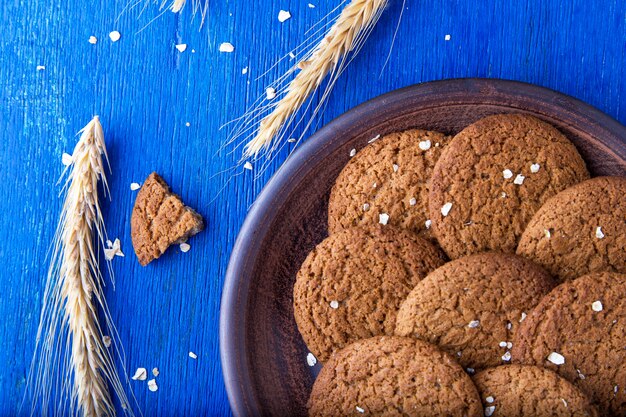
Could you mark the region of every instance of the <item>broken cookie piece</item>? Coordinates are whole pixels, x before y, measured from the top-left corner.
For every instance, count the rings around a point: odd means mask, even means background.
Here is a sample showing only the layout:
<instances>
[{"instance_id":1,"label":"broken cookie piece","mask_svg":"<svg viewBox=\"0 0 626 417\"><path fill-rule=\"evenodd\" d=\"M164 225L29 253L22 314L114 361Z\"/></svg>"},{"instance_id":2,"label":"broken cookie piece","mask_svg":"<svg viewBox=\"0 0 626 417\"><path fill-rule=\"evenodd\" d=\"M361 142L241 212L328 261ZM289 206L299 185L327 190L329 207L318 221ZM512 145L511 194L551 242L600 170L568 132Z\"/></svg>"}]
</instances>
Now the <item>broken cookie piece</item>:
<instances>
[{"instance_id":1,"label":"broken cookie piece","mask_svg":"<svg viewBox=\"0 0 626 417\"><path fill-rule=\"evenodd\" d=\"M144 266L161 256L170 245L182 243L203 229L203 218L192 209L184 204L178 196L171 192L166 182L156 173L152 173L146 180L137 195L131 218L131 236L134 249L140 264Z\"/></svg>"}]
</instances>

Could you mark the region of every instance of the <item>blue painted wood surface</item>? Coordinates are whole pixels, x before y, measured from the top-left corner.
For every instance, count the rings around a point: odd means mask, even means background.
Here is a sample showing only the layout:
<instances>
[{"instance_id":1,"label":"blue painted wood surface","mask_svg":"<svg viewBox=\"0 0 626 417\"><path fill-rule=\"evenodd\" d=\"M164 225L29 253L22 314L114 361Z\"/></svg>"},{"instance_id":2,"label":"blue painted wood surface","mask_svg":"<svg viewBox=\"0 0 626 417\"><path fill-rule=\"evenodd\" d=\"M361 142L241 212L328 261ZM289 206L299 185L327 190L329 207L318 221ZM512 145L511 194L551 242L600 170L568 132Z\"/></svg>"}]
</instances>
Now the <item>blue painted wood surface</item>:
<instances>
[{"instance_id":1,"label":"blue painted wood surface","mask_svg":"<svg viewBox=\"0 0 626 417\"><path fill-rule=\"evenodd\" d=\"M160 369L158 393L149 392L145 383L133 381L129 386L145 416L229 415L229 408L221 374L217 341L220 292L230 251L249 205L287 154L280 155L260 181L254 182L249 171L227 183L236 156L215 153L228 136L220 126L239 115L290 64L286 61L260 79L256 78L305 37L306 30L339 4L339 0L213 0L203 29L187 9L179 16L166 12L141 31L158 13L158 5L124 11L125 0L5 0L0 10L0 84L2 92L0 114L0 283L0 417L18 414L34 343L47 265L46 255L60 210L56 181L62 169L61 152L71 152L77 131L96 113L102 118L111 159L111 201L104 203L109 236L120 238L126 257L113 260L117 287L106 290L110 307L126 350L126 366L132 373L137 366ZM400 0L393 0L365 48L339 80L319 123L325 123L365 100L397 88L426 81L458 77L488 77L512 79L538 84L578 97L626 123L626 3L621 0L407 1L389 62L381 75L402 6ZM182 254L177 247L144 269L137 263L130 241L129 220L135 194L128 188L131 182L141 182L152 170L160 173L190 206L197 208L207 221L208 229L190 241L192 251ZM218 53L218 44L229 41L236 47L233 54ZM276 20L279 9L291 10L293 18L282 24ZM114 29L122 33L121 41L112 44L107 35ZM176 43L189 44L184 54L175 49ZM96 46L87 42L91 34L99 38ZM198 360L188 358L189 350L198 353Z\"/></svg>"}]
</instances>

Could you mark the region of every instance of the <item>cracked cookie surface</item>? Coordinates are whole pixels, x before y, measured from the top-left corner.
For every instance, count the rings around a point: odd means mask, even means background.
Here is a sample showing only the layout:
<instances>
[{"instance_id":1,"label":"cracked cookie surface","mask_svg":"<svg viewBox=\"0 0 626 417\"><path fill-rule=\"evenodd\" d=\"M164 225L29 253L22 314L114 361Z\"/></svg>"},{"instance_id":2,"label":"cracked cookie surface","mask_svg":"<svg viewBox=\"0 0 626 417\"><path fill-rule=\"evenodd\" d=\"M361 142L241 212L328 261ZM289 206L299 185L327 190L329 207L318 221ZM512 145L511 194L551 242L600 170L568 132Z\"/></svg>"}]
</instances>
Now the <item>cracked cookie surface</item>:
<instances>
[{"instance_id":1,"label":"cracked cookie surface","mask_svg":"<svg viewBox=\"0 0 626 417\"><path fill-rule=\"evenodd\" d=\"M388 214L389 224L411 230L428 239L432 239L428 224L428 186L434 165L450 137L437 132L413 129L389 134L360 150L343 169L337 178L330 194L328 216L330 234L358 225L378 224L381 214Z\"/></svg>"},{"instance_id":2,"label":"cracked cookie surface","mask_svg":"<svg viewBox=\"0 0 626 417\"><path fill-rule=\"evenodd\" d=\"M483 253L454 260L435 270L417 284L402 304L398 312L395 334L399 336L408 336L427 341L454 356L465 369L475 370L509 362L512 339L523 313L529 312L554 286L554 281L542 268L523 258L511 254Z\"/></svg>"},{"instance_id":3,"label":"cracked cookie surface","mask_svg":"<svg viewBox=\"0 0 626 417\"><path fill-rule=\"evenodd\" d=\"M598 417L598 412L588 397L572 384L552 371L534 366L509 365L486 369L472 378L480 394L486 416L502 417Z\"/></svg>"},{"instance_id":4,"label":"cracked cookie surface","mask_svg":"<svg viewBox=\"0 0 626 417\"><path fill-rule=\"evenodd\" d=\"M308 348L320 361L325 362L333 351L339 349L356 340L374 336L393 333L397 311L402 301L415 285L430 272L444 263L443 253L432 244L409 231L388 226L371 226L373 227L348 229L332 235L319 244L307 257L297 275L294 287L294 314L298 328Z\"/></svg>"},{"instance_id":5,"label":"cracked cookie surface","mask_svg":"<svg viewBox=\"0 0 626 417\"><path fill-rule=\"evenodd\" d=\"M450 258L458 258L465 255L490 250L514 254L519 239L532 216L548 198L568 187L587 179L589 175L584 162L573 144L555 128L531 116L519 114L503 114L484 118L464 129L451 140L436 163L431 180L429 196L429 215L432 222L433 233Z\"/></svg>"},{"instance_id":6,"label":"cracked cookie surface","mask_svg":"<svg viewBox=\"0 0 626 417\"><path fill-rule=\"evenodd\" d=\"M308 404L310 417L371 415L384 416L427 416L478 417L483 415L478 393L470 378L452 358L426 342L408 338L383 336L358 341L337 352L323 368L314 384Z\"/></svg>"},{"instance_id":7,"label":"cracked cookie surface","mask_svg":"<svg viewBox=\"0 0 626 417\"><path fill-rule=\"evenodd\" d=\"M512 354L513 362L541 366L550 368L582 390L596 403L602 415L623 416L626 412L626 297L626 275L606 272L590 274L559 285L540 302L519 327L515 337Z\"/></svg>"},{"instance_id":8,"label":"cracked cookie surface","mask_svg":"<svg viewBox=\"0 0 626 417\"><path fill-rule=\"evenodd\" d=\"M200 232L204 226L202 217L189 207L184 205L180 198L171 192L166 182L157 173L152 173L146 180L137 195L131 217L131 237L134 249L140 263L144 266L161 256L170 245L183 242L188 238Z\"/></svg>"},{"instance_id":9,"label":"cracked cookie surface","mask_svg":"<svg viewBox=\"0 0 626 417\"><path fill-rule=\"evenodd\" d=\"M626 273L626 178L616 177L597 177L568 188L547 201L535 215L524 232L516 252L542 265L555 276L563 280L569 280L588 273L604 271Z\"/></svg>"}]
</instances>

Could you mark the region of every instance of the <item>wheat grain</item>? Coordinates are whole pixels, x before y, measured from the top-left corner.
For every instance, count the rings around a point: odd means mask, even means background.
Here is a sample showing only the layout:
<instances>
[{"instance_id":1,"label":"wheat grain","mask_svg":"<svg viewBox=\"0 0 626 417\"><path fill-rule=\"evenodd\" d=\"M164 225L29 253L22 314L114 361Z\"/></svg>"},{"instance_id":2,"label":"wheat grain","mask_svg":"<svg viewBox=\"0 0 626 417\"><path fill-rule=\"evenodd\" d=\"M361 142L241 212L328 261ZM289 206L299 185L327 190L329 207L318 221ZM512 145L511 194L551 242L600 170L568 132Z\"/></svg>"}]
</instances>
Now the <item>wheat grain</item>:
<instances>
[{"instance_id":1,"label":"wheat grain","mask_svg":"<svg viewBox=\"0 0 626 417\"><path fill-rule=\"evenodd\" d=\"M104 344L104 333L98 317L98 309L103 313L107 333L117 339L116 347L120 346L119 337L112 323L103 291L104 281L99 265L99 250L103 248L107 236L98 197L98 182L102 183L106 196L108 189L104 167L104 159L108 162L101 123L96 115L81 132L81 136L72 154L71 164L64 169L65 182L63 189L65 197L52 249L52 257L46 284L35 352L29 378L29 387L34 393L31 415L35 413L36 404L40 401L40 411L36 414L47 415L50 407L54 408L54 415L115 416L115 409L108 385L115 391L126 414L133 415L115 367L113 358ZM51 395L59 396L51 405ZM121 360L123 351L115 349Z\"/></svg>"},{"instance_id":2,"label":"wheat grain","mask_svg":"<svg viewBox=\"0 0 626 417\"><path fill-rule=\"evenodd\" d=\"M270 114L262 119L254 136L245 146L243 158L256 157L263 152L272 153L285 134L287 129L294 123L293 116L328 75L332 77L322 96L321 103L316 106L314 115L319 111L338 77L348 62L347 57L351 52L357 53L381 15L389 0L352 0L342 11L334 23L323 38L304 59L298 65L300 71L284 90L282 98L273 108ZM305 130L310 126L310 122L306 125ZM255 111L250 113L254 117ZM235 133L239 134L245 130Z\"/></svg>"},{"instance_id":3,"label":"wheat grain","mask_svg":"<svg viewBox=\"0 0 626 417\"><path fill-rule=\"evenodd\" d=\"M186 2L186 0L174 0L173 4L171 6L171 10L173 13L177 13L182 10L182 9Z\"/></svg>"}]
</instances>

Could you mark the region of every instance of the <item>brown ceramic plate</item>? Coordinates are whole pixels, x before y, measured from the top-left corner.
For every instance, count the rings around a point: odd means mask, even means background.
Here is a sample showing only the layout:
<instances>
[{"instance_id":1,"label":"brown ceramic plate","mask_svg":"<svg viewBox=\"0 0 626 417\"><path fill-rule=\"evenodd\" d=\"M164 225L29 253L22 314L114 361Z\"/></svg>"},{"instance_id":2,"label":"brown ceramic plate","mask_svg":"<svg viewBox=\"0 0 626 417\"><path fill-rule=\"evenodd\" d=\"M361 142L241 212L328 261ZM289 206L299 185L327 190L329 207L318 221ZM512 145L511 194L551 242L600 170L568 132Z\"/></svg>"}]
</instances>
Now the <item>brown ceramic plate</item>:
<instances>
[{"instance_id":1,"label":"brown ceramic plate","mask_svg":"<svg viewBox=\"0 0 626 417\"><path fill-rule=\"evenodd\" d=\"M306 402L320 364L309 368L306 358L308 352L298 332L293 316L292 291L296 273L309 251L327 235L327 200L335 178L348 161L350 150L364 147L376 135L409 128L421 128L453 134L482 117L497 113L519 112L534 115L556 126L575 143L594 175L626 175L626 127L587 104L553 91L532 85L502 80L465 79L435 82L404 88L376 98L348 112L330 123L307 140L285 163L266 186L249 212L233 249L223 289L220 322L220 349L224 378L233 413L237 416L306 416Z\"/></svg>"}]
</instances>

